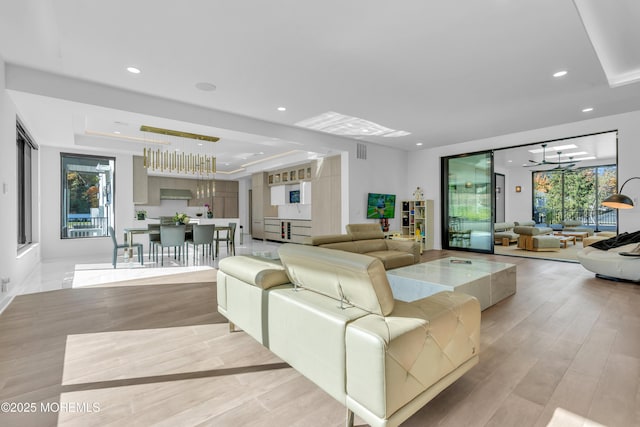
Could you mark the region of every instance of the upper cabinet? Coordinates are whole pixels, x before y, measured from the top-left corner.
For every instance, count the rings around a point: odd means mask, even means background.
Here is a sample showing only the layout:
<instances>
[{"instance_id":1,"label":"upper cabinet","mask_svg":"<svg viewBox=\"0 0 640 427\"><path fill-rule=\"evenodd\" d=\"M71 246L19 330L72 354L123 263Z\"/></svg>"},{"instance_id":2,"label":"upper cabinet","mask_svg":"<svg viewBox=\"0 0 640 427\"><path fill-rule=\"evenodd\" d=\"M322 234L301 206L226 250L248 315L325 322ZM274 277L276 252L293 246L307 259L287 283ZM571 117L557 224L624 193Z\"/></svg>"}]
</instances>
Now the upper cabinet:
<instances>
[{"instance_id":1,"label":"upper cabinet","mask_svg":"<svg viewBox=\"0 0 640 427\"><path fill-rule=\"evenodd\" d=\"M270 172L268 174L268 186L287 185L296 184L305 181L310 181L312 178L312 164L310 163Z\"/></svg>"}]
</instances>

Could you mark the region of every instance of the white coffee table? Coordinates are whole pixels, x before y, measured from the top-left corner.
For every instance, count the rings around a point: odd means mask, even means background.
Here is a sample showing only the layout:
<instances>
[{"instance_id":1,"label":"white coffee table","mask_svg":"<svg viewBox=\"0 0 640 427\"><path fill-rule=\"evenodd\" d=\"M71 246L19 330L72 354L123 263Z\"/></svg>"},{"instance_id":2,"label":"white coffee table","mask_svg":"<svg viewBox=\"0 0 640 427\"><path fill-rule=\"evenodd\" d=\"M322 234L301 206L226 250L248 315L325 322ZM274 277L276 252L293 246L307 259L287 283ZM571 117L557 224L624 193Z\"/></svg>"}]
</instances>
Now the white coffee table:
<instances>
[{"instance_id":1,"label":"white coffee table","mask_svg":"<svg viewBox=\"0 0 640 427\"><path fill-rule=\"evenodd\" d=\"M512 264L473 259L473 260L453 257L413 265L387 271L387 275L395 299L410 302L444 291L462 292L474 296L479 299L482 311L516 292L516 266Z\"/></svg>"}]
</instances>

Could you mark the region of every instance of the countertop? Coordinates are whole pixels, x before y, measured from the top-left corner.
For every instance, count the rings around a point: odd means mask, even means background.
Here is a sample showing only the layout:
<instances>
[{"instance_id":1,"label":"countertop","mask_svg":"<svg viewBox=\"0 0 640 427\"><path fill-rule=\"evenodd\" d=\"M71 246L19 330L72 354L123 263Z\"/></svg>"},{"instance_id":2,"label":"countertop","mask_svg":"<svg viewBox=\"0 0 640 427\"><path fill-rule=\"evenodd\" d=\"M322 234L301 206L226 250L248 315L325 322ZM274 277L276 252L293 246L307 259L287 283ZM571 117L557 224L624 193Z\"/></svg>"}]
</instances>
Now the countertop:
<instances>
[{"instance_id":1,"label":"countertop","mask_svg":"<svg viewBox=\"0 0 640 427\"><path fill-rule=\"evenodd\" d=\"M265 220L270 219L280 220L284 220L293 221L293 220L298 221L311 221L311 219L305 218L292 218L274 217L264 217Z\"/></svg>"}]
</instances>

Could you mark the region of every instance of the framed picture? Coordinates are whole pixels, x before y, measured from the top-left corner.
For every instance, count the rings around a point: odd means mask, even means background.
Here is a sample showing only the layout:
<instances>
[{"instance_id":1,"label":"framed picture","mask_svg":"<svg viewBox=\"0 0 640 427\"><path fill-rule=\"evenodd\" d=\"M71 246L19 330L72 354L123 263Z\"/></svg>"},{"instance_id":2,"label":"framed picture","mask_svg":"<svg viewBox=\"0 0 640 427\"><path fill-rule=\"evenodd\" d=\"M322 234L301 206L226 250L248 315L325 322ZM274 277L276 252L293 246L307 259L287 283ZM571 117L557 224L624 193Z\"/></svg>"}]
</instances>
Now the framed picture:
<instances>
[{"instance_id":1,"label":"framed picture","mask_svg":"<svg viewBox=\"0 0 640 427\"><path fill-rule=\"evenodd\" d=\"M273 184L274 177L273 175L269 175L268 178L268 184Z\"/></svg>"},{"instance_id":2,"label":"framed picture","mask_svg":"<svg viewBox=\"0 0 640 427\"><path fill-rule=\"evenodd\" d=\"M305 170L303 169L299 169L298 172L298 179L301 180L305 179Z\"/></svg>"},{"instance_id":3,"label":"framed picture","mask_svg":"<svg viewBox=\"0 0 640 427\"><path fill-rule=\"evenodd\" d=\"M280 182L280 178L281 178L280 174L275 174L274 177L274 183L278 183Z\"/></svg>"},{"instance_id":4,"label":"framed picture","mask_svg":"<svg viewBox=\"0 0 640 427\"><path fill-rule=\"evenodd\" d=\"M311 179L311 169L309 166L306 171L306 177L307 179Z\"/></svg>"},{"instance_id":5,"label":"framed picture","mask_svg":"<svg viewBox=\"0 0 640 427\"><path fill-rule=\"evenodd\" d=\"M282 175L282 182L288 182L288 172L283 172Z\"/></svg>"},{"instance_id":6,"label":"framed picture","mask_svg":"<svg viewBox=\"0 0 640 427\"><path fill-rule=\"evenodd\" d=\"M296 172L297 171L293 170L291 171L290 172L290 180L292 181L296 180Z\"/></svg>"}]
</instances>

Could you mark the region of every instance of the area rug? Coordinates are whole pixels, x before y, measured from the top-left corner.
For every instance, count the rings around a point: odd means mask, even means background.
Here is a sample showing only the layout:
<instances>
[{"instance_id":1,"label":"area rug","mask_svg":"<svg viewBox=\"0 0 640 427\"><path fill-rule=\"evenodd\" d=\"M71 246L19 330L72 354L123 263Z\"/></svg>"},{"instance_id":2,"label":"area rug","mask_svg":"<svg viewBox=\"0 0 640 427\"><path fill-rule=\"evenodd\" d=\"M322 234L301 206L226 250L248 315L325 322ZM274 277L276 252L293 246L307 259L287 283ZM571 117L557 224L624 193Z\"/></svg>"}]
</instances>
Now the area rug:
<instances>
[{"instance_id":1,"label":"area rug","mask_svg":"<svg viewBox=\"0 0 640 427\"><path fill-rule=\"evenodd\" d=\"M508 246L496 245L494 247L494 253L498 255L514 256L519 257L534 258L578 263L577 253L584 248L581 240L574 245L569 241L567 248L561 248L556 251L544 252L530 251L517 248L517 244L512 244Z\"/></svg>"}]
</instances>

